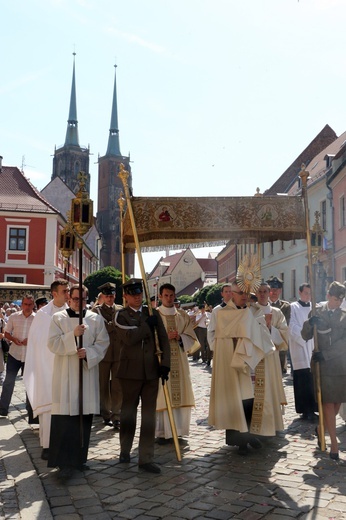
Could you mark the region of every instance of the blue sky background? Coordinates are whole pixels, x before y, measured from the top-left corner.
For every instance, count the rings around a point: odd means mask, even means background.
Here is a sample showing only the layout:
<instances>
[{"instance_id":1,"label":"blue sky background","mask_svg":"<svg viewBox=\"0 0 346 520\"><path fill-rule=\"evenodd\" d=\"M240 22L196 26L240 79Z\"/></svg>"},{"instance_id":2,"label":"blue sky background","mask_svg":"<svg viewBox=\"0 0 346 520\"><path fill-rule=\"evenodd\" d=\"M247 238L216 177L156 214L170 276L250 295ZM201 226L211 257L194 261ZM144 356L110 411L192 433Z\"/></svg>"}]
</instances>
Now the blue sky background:
<instances>
[{"instance_id":1,"label":"blue sky background","mask_svg":"<svg viewBox=\"0 0 346 520\"><path fill-rule=\"evenodd\" d=\"M97 157L106 153L110 122L115 62L117 66L118 109L121 153L131 153L134 196L252 196L258 187L263 191L274 182L327 123L339 134L346 130L346 100L345 32L346 3L342 0L18 0L0 3L0 64L0 151L4 165L24 166L24 172L40 190L51 180L53 147L64 144L68 115L74 50L76 54L77 108L80 144L90 147L91 196L97 206Z\"/></svg>"}]
</instances>

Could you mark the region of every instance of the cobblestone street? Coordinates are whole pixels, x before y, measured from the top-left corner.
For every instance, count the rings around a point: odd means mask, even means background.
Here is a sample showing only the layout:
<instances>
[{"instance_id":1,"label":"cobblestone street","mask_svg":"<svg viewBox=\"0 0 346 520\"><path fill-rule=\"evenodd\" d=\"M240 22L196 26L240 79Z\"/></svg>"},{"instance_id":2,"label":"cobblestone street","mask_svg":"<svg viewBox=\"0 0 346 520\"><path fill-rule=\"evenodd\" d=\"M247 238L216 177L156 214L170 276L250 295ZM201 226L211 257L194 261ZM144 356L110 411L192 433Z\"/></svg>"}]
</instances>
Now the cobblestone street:
<instances>
[{"instance_id":1,"label":"cobblestone street","mask_svg":"<svg viewBox=\"0 0 346 520\"><path fill-rule=\"evenodd\" d=\"M292 381L288 375L284 380L288 404L284 418L285 430L276 437L264 440L262 450L250 450L248 457L239 457L236 447L225 446L224 431L216 431L208 425L208 415L211 369L200 363L189 361L197 406L193 411L190 437L181 443L182 462L177 462L173 445L155 445L155 460L162 468L161 476L138 471L137 436L129 464L119 464L119 434L103 425L101 417L94 418L88 464L89 470L79 473L65 484L56 479L56 470L48 469L40 457L41 451L38 440L38 427L27 425L24 388L21 379L17 381L9 417L0 419L1 445L0 475L1 479L0 490L1 495L0 518L49 518L73 520L95 518L102 520L113 518L144 520L165 519L241 519L248 520L271 519L346 519L346 463L332 461L327 453L318 451L314 431L316 424L300 420L294 410ZM346 446L346 428L343 420L338 417L338 436L341 443L341 460Z\"/></svg>"}]
</instances>

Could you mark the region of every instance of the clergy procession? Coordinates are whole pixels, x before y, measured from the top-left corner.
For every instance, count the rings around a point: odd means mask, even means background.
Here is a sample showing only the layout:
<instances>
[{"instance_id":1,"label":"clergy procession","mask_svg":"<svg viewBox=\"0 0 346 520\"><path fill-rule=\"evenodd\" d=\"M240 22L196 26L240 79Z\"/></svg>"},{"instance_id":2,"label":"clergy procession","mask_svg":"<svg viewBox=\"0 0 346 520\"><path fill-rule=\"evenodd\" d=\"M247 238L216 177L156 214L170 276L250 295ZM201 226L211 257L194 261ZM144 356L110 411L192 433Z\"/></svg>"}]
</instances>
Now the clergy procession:
<instances>
[{"instance_id":1,"label":"clergy procession","mask_svg":"<svg viewBox=\"0 0 346 520\"><path fill-rule=\"evenodd\" d=\"M224 444L234 447L238 456L247 457L254 450L265 450L263 441L284 431L284 415L287 402L283 383L284 377L293 380L294 406L300 420L315 423L316 442L319 448L325 433L330 437L330 460L340 460L336 426L336 419L342 403L346 402L346 321L345 284L335 281L330 284L326 302L318 303L312 314L310 285L304 281L299 288L299 299L291 304L280 299L283 281L274 276L266 281L258 281L253 294L247 291L240 278L220 287L220 303L207 312L199 307L192 313L181 309L173 285L166 283L159 287L159 307L143 304L143 279L131 278L122 285L125 306L114 304L116 284L108 282L99 287L99 301L92 306L88 304L88 288L71 285L64 279L57 279L51 285L51 301L34 301L30 293L24 296L21 309L7 316L3 313L4 330L1 339L9 345L5 369L3 348L1 361L4 375L0 400L0 416L7 417L18 372L22 369L27 398L28 419L30 423L39 422L39 441L42 449L41 457L63 482L69 479L76 473L87 470L88 451L94 416L102 418L104 427L119 433L118 463L126 465L132 461L138 411L140 415L137 468L158 475L165 469L155 462L155 445L175 445L177 458L181 460L180 449L190 436L191 412L196 404L190 373L191 364L211 371L211 379L208 423L211 428L224 431ZM201 344L196 333L201 316L205 316L206 340ZM322 406L318 407L316 369L318 367ZM82 297L83 317L79 323L80 293ZM314 348L314 333L318 339L318 350Z\"/></svg>"}]
</instances>

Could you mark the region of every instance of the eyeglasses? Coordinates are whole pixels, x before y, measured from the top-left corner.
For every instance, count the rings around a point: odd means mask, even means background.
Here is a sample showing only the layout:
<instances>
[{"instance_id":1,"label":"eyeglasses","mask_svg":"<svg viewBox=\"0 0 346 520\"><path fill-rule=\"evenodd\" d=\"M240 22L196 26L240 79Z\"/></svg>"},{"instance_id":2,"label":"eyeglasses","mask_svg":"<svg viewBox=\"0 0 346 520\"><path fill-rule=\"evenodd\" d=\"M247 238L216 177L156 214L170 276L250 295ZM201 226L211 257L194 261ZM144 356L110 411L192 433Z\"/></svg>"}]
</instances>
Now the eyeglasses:
<instances>
[{"instance_id":1,"label":"eyeglasses","mask_svg":"<svg viewBox=\"0 0 346 520\"><path fill-rule=\"evenodd\" d=\"M71 300L75 302L79 302L80 300L80 298L76 297L72 297ZM87 298L82 298L82 301L87 301Z\"/></svg>"},{"instance_id":2,"label":"eyeglasses","mask_svg":"<svg viewBox=\"0 0 346 520\"><path fill-rule=\"evenodd\" d=\"M234 293L237 294L241 295L241 296L245 294L245 292L243 291L232 291L233 295Z\"/></svg>"}]
</instances>

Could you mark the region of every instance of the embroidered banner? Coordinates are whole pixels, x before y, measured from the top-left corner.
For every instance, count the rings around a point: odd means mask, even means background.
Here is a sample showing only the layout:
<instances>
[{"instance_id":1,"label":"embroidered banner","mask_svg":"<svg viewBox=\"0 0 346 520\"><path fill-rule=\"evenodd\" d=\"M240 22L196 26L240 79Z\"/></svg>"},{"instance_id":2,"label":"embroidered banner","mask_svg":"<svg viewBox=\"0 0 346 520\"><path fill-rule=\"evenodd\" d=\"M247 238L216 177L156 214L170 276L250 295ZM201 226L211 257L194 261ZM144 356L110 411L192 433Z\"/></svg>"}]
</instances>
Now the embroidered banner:
<instances>
[{"instance_id":1,"label":"embroidered banner","mask_svg":"<svg viewBox=\"0 0 346 520\"><path fill-rule=\"evenodd\" d=\"M139 240L142 251L153 251L161 250L163 245L173 248L182 248L188 244L197 244L205 246L230 243L259 243L278 240L288 240L306 238L304 207L303 199L299 197L278 195L269 197L262 196L246 197L201 197L197 198L183 197L159 197L155 198L137 197L132 198L132 206ZM135 246L129 214L127 210L124 220L124 242L126 251L134 250Z\"/></svg>"}]
</instances>

